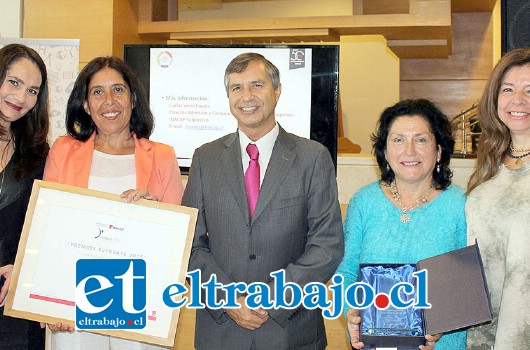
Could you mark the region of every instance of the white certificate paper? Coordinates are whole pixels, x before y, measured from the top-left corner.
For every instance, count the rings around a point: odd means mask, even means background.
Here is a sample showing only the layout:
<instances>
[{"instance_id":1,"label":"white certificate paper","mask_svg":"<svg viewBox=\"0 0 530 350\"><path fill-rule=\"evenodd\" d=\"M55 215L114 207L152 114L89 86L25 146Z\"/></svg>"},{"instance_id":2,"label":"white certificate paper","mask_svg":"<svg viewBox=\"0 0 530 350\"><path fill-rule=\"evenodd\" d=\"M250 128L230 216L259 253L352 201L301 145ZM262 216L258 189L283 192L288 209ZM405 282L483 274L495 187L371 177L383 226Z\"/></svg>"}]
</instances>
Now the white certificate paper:
<instances>
[{"instance_id":1,"label":"white certificate paper","mask_svg":"<svg viewBox=\"0 0 530 350\"><path fill-rule=\"evenodd\" d=\"M163 304L162 293L167 286L174 283L184 284L197 214L196 209L149 201L141 201L137 204L127 203L117 195L44 182L36 181L33 189L16 260L15 267L6 305L6 314L48 323L65 322L73 326L75 319L75 268L77 259L96 258L112 258L145 259L147 266L147 328L138 330L96 331L100 333L167 346L172 346L176 331L179 309L172 309Z\"/></svg>"}]
</instances>

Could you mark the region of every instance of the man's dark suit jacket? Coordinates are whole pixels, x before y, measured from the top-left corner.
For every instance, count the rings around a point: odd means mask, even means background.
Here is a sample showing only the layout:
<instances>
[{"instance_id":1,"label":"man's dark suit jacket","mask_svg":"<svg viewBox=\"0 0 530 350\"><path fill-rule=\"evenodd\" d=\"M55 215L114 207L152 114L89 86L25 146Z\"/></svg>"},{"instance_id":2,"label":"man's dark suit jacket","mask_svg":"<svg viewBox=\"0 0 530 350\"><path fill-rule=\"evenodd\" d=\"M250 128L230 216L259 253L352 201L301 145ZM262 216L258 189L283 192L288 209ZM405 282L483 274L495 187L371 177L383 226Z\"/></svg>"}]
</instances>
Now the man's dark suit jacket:
<instances>
[{"instance_id":1,"label":"man's dark suit jacket","mask_svg":"<svg viewBox=\"0 0 530 350\"><path fill-rule=\"evenodd\" d=\"M199 208L199 213L190 261L189 270L201 269L204 283L215 273L218 282L225 284L233 282L264 282L272 286L270 273L285 268L286 280L303 286L310 282L327 282L335 271L343 255L344 246L342 225L334 167L328 150L318 143L286 132L281 127L261 188L254 216L250 221L244 182L239 137L237 132L202 146L195 151L183 200L183 205ZM197 349L219 350L256 349L270 350L293 349L325 349L327 342L321 309L309 310L301 307L296 309L269 309L269 318L261 327L253 331L242 328L229 318L223 310L199 309L196 316L195 345Z\"/></svg>"}]
</instances>

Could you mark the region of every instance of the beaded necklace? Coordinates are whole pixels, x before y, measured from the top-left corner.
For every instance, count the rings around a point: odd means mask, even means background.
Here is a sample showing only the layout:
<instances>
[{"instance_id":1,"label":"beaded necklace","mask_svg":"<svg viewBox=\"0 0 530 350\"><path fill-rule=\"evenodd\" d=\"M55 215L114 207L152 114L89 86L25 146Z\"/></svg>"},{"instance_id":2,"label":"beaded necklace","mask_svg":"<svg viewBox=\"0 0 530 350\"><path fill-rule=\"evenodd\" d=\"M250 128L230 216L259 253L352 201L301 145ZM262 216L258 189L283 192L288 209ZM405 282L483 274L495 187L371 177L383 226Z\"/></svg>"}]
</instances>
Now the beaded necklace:
<instances>
[{"instance_id":1,"label":"beaded necklace","mask_svg":"<svg viewBox=\"0 0 530 350\"><path fill-rule=\"evenodd\" d=\"M514 149L512 145L512 143L510 143L510 147L508 150L507 154L510 158L515 159L514 166L515 169L520 169L522 165L522 158L524 158L530 155L530 150L526 149ZM513 152L527 152L521 155L513 155Z\"/></svg>"},{"instance_id":2,"label":"beaded necklace","mask_svg":"<svg viewBox=\"0 0 530 350\"><path fill-rule=\"evenodd\" d=\"M512 153L513 152L530 152L530 149L527 148L517 149L513 147L513 141L511 141L509 146Z\"/></svg>"},{"instance_id":3,"label":"beaded necklace","mask_svg":"<svg viewBox=\"0 0 530 350\"><path fill-rule=\"evenodd\" d=\"M392 196L394 198L401 208L402 213L400 216L400 221L403 223L407 223L410 221L410 217L408 214L408 212L418 208L419 207L428 202L428 197L433 190L433 186L430 187L425 194L416 199L414 204L408 207L407 207L402 203L401 198L396 185L396 181L394 180L390 184Z\"/></svg>"}]
</instances>

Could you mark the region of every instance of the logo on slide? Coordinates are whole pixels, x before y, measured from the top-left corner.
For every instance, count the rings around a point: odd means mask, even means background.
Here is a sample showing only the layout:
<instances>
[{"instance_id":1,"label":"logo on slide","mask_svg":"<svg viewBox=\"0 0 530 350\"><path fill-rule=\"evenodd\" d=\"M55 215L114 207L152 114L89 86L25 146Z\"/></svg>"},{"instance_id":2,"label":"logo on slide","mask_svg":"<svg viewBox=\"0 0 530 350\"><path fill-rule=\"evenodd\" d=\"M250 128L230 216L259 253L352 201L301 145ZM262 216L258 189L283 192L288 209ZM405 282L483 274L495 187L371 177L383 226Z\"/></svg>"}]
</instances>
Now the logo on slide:
<instances>
[{"instance_id":1,"label":"logo on slide","mask_svg":"<svg viewBox=\"0 0 530 350\"><path fill-rule=\"evenodd\" d=\"M117 329L143 329L146 325L146 307L147 301L146 264L144 260L138 259L78 259L76 266L76 286L75 293L76 315L76 328L88 330Z\"/></svg>"},{"instance_id":2,"label":"logo on slide","mask_svg":"<svg viewBox=\"0 0 530 350\"><path fill-rule=\"evenodd\" d=\"M290 70L295 69L304 68L305 66L305 49L292 48L291 50L290 48L289 68Z\"/></svg>"},{"instance_id":3,"label":"logo on slide","mask_svg":"<svg viewBox=\"0 0 530 350\"><path fill-rule=\"evenodd\" d=\"M167 68L172 65L173 61L173 57L170 52L166 51L163 51L159 53L157 57L157 61L158 65L162 68Z\"/></svg>"}]
</instances>

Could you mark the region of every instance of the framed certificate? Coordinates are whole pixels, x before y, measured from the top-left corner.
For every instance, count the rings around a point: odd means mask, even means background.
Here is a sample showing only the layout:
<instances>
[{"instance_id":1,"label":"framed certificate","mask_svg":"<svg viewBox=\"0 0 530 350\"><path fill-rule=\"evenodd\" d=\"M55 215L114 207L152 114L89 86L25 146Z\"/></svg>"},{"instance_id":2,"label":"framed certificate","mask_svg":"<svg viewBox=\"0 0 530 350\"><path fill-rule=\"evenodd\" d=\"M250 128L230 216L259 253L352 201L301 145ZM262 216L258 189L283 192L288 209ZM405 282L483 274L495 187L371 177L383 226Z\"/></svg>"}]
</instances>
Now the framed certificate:
<instances>
[{"instance_id":1,"label":"framed certificate","mask_svg":"<svg viewBox=\"0 0 530 350\"><path fill-rule=\"evenodd\" d=\"M74 326L76 317L75 293L76 285L76 262L80 259L143 259L146 263L146 279L147 283L146 302L147 319L145 329L90 331L96 333L171 347L174 341L180 309L167 307L163 302L162 294L165 288L176 283L184 285L188 266L198 209L145 200L128 204L118 195L42 181L35 181L32 192L19 245L5 308L6 315L54 324L60 322Z\"/></svg>"}]
</instances>

